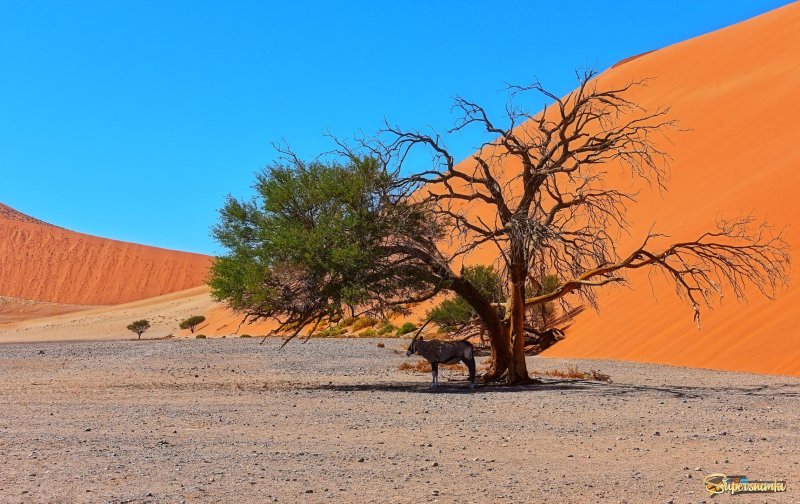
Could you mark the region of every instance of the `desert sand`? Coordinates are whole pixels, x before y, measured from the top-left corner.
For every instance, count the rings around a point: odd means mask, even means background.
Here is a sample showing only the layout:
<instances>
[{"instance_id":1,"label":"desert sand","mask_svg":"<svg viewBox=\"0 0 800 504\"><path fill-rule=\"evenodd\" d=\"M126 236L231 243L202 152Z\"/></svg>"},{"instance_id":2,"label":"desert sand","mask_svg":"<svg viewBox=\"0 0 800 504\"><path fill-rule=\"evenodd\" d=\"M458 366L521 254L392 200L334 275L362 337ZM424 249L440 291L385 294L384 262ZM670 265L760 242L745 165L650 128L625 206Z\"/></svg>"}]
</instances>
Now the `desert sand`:
<instances>
[{"instance_id":1,"label":"desert sand","mask_svg":"<svg viewBox=\"0 0 800 504\"><path fill-rule=\"evenodd\" d=\"M179 331L179 323L189 317L202 313L213 305L207 287L202 286L148 299L107 307L95 307L69 313L14 322L0 323L0 343L31 342L36 341L99 340L129 339L136 336L125 328L134 320L147 319L151 324L151 328L145 333L144 338L162 338L189 334L189 330ZM207 327L203 323L197 330L199 335Z\"/></svg>"},{"instance_id":2,"label":"desert sand","mask_svg":"<svg viewBox=\"0 0 800 504\"><path fill-rule=\"evenodd\" d=\"M797 502L800 477L800 436L797 429L798 379L631 363L529 358L532 370L564 369L572 364L611 375L612 383L547 379L541 384L512 388L480 386L470 393L461 373L447 370L441 377L442 391L428 391L429 376L396 371L406 361L404 340L313 340L306 344L292 343L279 353L276 339L261 347L256 339L7 344L0 355L0 500L7 502L309 502L409 503L430 502L642 503ZM781 495L708 496L701 481L714 472L746 475L752 479L786 479L789 492Z\"/></svg>"}]
</instances>

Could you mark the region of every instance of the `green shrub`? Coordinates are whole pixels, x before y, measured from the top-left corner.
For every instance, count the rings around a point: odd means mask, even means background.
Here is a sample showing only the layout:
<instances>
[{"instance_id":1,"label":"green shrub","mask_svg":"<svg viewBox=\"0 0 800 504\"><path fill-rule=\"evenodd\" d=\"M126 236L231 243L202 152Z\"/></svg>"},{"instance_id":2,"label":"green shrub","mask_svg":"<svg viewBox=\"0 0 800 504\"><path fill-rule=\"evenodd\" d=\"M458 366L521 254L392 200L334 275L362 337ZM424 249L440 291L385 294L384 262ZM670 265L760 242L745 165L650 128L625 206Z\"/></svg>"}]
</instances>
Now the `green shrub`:
<instances>
[{"instance_id":1,"label":"green shrub","mask_svg":"<svg viewBox=\"0 0 800 504\"><path fill-rule=\"evenodd\" d=\"M346 317L341 320L338 325L341 327L348 327L352 325L357 321L357 317Z\"/></svg>"},{"instance_id":2,"label":"green shrub","mask_svg":"<svg viewBox=\"0 0 800 504\"><path fill-rule=\"evenodd\" d=\"M197 339L205 339L207 338L206 335L202 334L199 334L194 337Z\"/></svg>"},{"instance_id":3,"label":"green shrub","mask_svg":"<svg viewBox=\"0 0 800 504\"><path fill-rule=\"evenodd\" d=\"M473 309L463 298L457 297L450 299L446 299L428 312L428 316L443 332L450 332L462 325L469 323L473 315ZM499 302L503 299L501 284L498 274L491 266L476 265L464 269L463 276L473 284L480 293L492 302Z\"/></svg>"},{"instance_id":4,"label":"green shrub","mask_svg":"<svg viewBox=\"0 0 800 504\"><path fill-rule=\"evenodd\" d=\"M397 336L401 336L411 332L417 329L417 326L413 323L409 322L405 322L396 332Z\"/></svg>"},{"instance_id":5,"label":"green shrub","mask_svg":"<svg viewBox=\"0 0 800 504\"><path fill-rule=\"evenodd\" d=\"M251 338L252 336L248 334L243 334L238 337L242 338Z\"/></svg>"},{"instance_id":6,"label":"green shrub","mask_svg":"<svg viewBox=\"0 0 800 504\"><path fill-rule=\"evenodd\" d=\"M143 319L141 320L135 321L128 325L127 329L137 334L139 339L141 339L141 335L150 328L150 324L148 320Z\"/></svg>"},{"instance_id":7,"label":"green shrub","mask_svg":"<svg viewBox=\"0 0 800 504\"><path fill-rule=\"evenodd\" d=\"M193 316L185 320L179 324L180 329L184 330L189 328L193 334L197 326L206 320L205 316L199 315L197 316Z\"/></svg>"},{"instance_id":8,"label":"green shrub","mask_svg":"<svg viewBox=\"0 0 800 504\"><path fill-rule=\"evenodd\" d=\"M368 338L372 338L377 336L377 332L373 329L370 328L362 332L359 336L361 337Z\"/></svg>"},{"instance_id":9,"label":"green shrub","mask_svg":"<svg viewBox=\"0 0 800 504\"><path fill-rule=\"evenodd\" d=\"M458 297L453 299L446 299L428 312L428 318L438 326L445 332L453 330L460 326L469 322L473 313L473 308L462 298Z\"/></svg>"},{"instance_id":10,"label":"green shrub","mask_svg":"<svg viewBox=\"0 0 800 504\"><path fill-rule=\"evenodd\" d=\"M391 333L395 332L397 328L392 324L387 321L384 325L379 328L377 332L377 335L382 336Z\"/></svg>"},{"instance_id":11,"label":"green shrub","mask_svg":"<svg viewBox=\"0 0 800 504\"><path fill-rule=\"evenodd\" d=\"M317 332L312 336L321 338L336 337L340 336L347 333L347 328L343 327L336 326L332 326L322 331Z\"/></svg>"},{"instance_id":12,"label":"green shrub","mask_svg":"<svg viewBox=\"0 0 800 504\"><path fill-rule=\"evenodd\" d=\"M351 329L354 332L365 328L374 326L378 323L377 319L370 317L363 317L365 318L360 318L353 323Z\"/></svg>"}]
</instances>

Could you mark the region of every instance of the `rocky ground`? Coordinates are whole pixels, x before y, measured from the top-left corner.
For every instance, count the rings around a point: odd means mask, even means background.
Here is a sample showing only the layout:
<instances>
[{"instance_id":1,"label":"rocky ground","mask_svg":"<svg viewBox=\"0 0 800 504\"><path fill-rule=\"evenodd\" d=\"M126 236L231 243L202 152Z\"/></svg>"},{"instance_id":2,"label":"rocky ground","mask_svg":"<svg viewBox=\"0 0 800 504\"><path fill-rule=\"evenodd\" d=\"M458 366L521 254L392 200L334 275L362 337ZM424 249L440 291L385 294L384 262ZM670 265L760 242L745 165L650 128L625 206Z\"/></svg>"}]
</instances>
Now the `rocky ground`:
<instances>
[{"instance_id":1,"label":"rocky ground","mask_svg":"<svg viewBox=\"0 0 800 504\"><path fill-rule=\"evenodd\" d=\"M405 340L313 340L306 344L292 343L280 352L274 339L261 346L253 339L11 344L0 346L0 501L5 502L537 502L800 502L799 379L616 362L530 358L531 369L597 369L611 376L613 383L548 379L539 384L514 388L482 386L470 392L458 371L444 371L438 393L427 390L428 376L397 371L403 361ZM709 497L703 486L704 475L714 472L788 481L788 493Z\"/></svg>"}]
</instances>

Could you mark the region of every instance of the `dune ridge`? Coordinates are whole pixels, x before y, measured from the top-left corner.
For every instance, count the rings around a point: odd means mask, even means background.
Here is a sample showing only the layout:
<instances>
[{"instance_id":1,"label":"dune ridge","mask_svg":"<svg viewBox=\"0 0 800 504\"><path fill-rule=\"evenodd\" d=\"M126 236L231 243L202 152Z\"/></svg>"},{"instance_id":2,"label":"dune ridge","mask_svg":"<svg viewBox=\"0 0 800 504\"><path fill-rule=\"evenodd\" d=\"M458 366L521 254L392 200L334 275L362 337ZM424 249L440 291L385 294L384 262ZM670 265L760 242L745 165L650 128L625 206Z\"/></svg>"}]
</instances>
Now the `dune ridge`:
<instances>
[{"instance_id":1,"label":"dune ridge","mask_svg":"<svg viewBox=\"0 0 800 504\"><path fill-rule=\"evenodd\" d=\"M46 226L58 227L20 212L10 206L0 203L0 219L4 219L14 221L38 224Z\"/></svg>"}]
</instances>

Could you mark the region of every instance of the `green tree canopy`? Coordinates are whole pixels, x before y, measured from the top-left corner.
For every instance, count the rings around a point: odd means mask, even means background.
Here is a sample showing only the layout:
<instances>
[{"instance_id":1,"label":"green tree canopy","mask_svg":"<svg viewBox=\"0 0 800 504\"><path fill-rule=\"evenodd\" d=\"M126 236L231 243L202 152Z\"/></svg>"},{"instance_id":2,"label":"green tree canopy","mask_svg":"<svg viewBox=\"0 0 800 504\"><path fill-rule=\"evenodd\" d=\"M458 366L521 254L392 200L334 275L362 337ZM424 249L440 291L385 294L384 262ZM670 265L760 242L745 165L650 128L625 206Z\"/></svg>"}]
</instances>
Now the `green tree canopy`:
<instances>
[{"instance_id":1,"label":"green tree canopy","mask_svg":"<svg viewBox=\"0 0 800 504\"><path fill-rule=\"evenodd\" d=\"M444 300L428 312L428 318L445 331L454 331L471 322L475 313L473 307L461 296ZM472 283L480 294L491 303L500 303L505 299L502 292L502 285L499 275L492 266L478 265L464 268L461 274L463 278Z\"/></svg>"},{"instance_id":2,"label":"green tree canopy","mask_svg":"<svg viewBox=\"0 0 800 504\"><path fill-rule=\"evenodd\" d=\"M190 329L190 333L194 333L197 326L206 320L205 316L200 315L196 315L188 318L179 324L180 329Z\"/></svg>"},{"instance_id":3,"label":"green tree canopy","mask_svg":"<svg viewBox=\"0 0 800 504\"><path fill-rule=\"evenodd\" d=\"M426 214L424 205L406 205L404 190L397 185L397 176L386 171L381 163L370 157L352 157L342 161L304 163L292 156L288 161L271 166L258 175L255 187L257 195L252 201L240 201L230 196L220 214L220 222L213 230L214 237L227 249L227 253L213 261L209 281L214 298L245 314L251 320L274 318L296 335L304 325L315 325L325 318L339 319L348 307L375 312L432 289L425 263L402 251L409 249L406 237L414 235L436 235L437 223Z\"/></svg>"},{"instance_id":4,"label":"green tree canopy","mask_svg":"<svg viewBox=\"0 0 800 504\"><path fill-rule=\"evenodd\" d=\"M135 321L128 325L127 329L137 334L139 340L141 339L141 335L145 332L150 328L150 324L148 320L144 319Z\"/></svg>"}]
</instances>

